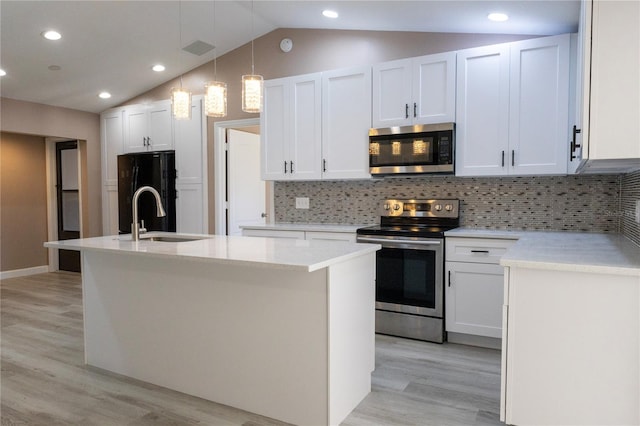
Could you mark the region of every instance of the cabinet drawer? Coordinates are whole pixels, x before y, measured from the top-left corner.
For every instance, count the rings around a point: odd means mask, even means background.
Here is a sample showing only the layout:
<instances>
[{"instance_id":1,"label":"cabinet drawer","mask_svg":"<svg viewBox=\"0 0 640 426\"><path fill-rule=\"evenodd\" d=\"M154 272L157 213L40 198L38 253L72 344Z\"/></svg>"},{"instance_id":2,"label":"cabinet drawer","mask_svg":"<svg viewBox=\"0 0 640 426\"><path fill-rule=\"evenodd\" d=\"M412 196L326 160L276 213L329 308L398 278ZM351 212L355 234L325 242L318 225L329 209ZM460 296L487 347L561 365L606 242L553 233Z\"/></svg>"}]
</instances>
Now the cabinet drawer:
<instances>
[{"instance_id":1,"label":"cabinet drawer","mask_svg":"<svg viewBox=\"0 0 640 426\"><path fill-rule=\"evenodd\" d=\"M516 240L493 239L479 238L464 238L448 237L446 240L446 261L455 261L477 263L487 263L498 264L501 256L505 254L509 247L514 244Z\"/></svg>"}]
</instances>

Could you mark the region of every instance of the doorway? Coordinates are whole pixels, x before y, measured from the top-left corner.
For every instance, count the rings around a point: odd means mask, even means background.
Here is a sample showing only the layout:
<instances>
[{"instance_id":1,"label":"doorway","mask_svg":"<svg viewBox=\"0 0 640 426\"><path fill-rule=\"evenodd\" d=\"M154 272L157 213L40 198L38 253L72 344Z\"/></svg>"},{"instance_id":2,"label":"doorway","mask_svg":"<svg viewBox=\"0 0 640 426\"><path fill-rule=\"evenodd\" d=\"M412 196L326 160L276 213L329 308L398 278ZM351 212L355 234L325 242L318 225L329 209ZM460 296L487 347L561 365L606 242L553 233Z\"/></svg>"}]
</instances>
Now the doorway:
<instances>
[{"instance_id":1,"label":"doorway","mask_svg":"<svg viewBox=\"0 0 640 426\"><path fill-rule=\"evenodd\" d=\"M56 181L57 231L59 240L75 239L80 238L80 205L78 155L78 141L64 141L55 143L56 159ZM58 268L65 271L80 272L80 252L60 249L58 253Z\"/></svg>"},{"instance_id":2,"label":"doorway","mask_svg":"<svg viewBox=\"0 0 640 426\"><path fill-rule=\"evenodd\" d=\"M259 136L259 118L218 122L214 124L214 166L215 216L214 233L220 235L241 235L240 225L253 224L271 222L274 214L273 197L273 182L265 182L260 179L260 164L261 158ZM229 143L234 144L231 148ZM263 194L260 188L264 190Z\"/></svg>"},{"instance_id":3,"label":"doorway","mask_svg":"<svg viewBox=\"0 0 640 426\"><path fill-rule=\"evenodd\" d=\"M266 216L266 186L260 175L260 135L228 128L227 136L227 235L242 235L241 225L249 225L264 224Z\"/></svg>"}]
</instances>

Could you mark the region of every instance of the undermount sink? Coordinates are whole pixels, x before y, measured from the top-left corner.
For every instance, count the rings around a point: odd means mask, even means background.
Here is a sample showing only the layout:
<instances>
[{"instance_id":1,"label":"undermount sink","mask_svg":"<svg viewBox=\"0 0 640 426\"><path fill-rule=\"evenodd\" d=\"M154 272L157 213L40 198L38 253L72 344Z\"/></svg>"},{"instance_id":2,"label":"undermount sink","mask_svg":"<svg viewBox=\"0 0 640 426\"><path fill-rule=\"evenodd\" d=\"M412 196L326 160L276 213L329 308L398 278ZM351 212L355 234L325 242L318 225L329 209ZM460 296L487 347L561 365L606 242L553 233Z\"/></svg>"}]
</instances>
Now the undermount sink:
<instances>
[{"instance_id":1,"label":"undermount sink","mask_svg":"<svg viewBox=\"0 0 640 426\"><path fill-rule=\"evenodd\" d=\"M204 239L203 237L189 236L151 236L147 237L141 237L140 240L142 241L165 242L175 242L173 243L184 242L195 241Z\"/></svg>"}]
</instances>

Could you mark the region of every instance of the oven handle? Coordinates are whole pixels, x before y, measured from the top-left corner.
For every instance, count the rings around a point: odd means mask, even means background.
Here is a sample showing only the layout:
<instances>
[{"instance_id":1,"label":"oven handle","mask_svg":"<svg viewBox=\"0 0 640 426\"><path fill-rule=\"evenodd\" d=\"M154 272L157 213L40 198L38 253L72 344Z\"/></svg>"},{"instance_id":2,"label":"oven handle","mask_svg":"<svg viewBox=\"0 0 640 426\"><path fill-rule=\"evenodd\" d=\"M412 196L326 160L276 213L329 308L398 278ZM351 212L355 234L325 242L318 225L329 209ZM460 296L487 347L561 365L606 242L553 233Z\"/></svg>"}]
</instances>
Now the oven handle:
<instances>
[{"instance_id":1,"label":"oven handle","mask_svg":"<svg viewBox=\"0 0 640 426\"><path fill-rule=\"evenodd\" d=\"M358 237L356 242L369 242L385 244L396 244L400 243L403 244L426 245L440 245L442 241L432 240L417 240L395 239L386 239L366 237Z\"/></svg>"}]
</instances>

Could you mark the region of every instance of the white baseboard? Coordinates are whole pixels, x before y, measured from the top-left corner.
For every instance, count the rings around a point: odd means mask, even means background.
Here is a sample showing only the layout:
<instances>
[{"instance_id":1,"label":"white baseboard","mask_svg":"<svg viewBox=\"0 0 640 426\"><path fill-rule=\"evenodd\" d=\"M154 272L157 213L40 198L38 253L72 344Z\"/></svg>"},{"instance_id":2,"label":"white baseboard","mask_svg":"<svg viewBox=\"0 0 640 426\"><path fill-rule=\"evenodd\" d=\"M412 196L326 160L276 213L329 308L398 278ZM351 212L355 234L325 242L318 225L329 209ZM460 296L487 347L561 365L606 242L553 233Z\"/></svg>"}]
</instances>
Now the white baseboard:
<instances>
[{"instance_id":1,"label":"white baseboard","mask_svg":"<svg viewBox=\"0 0 640 426\"><path fill-rule=\"evenodd\" d=\"M44 265L35 267L0 272L0 279L6 279L19 277L45 273L49 272L49 265Z\"/></svg>"},{"instance_id":2,"label":"white baseboard","mask_svg":"<svg viewBox=\"0 0 640 426\"><path fill-rule=\"evenodd\" d=\"M447 342L468 345L501 350L501 345L502 339L498 338L479 336L467 334L451 332L447 332Z\"/></svg>"}]
</instances>

